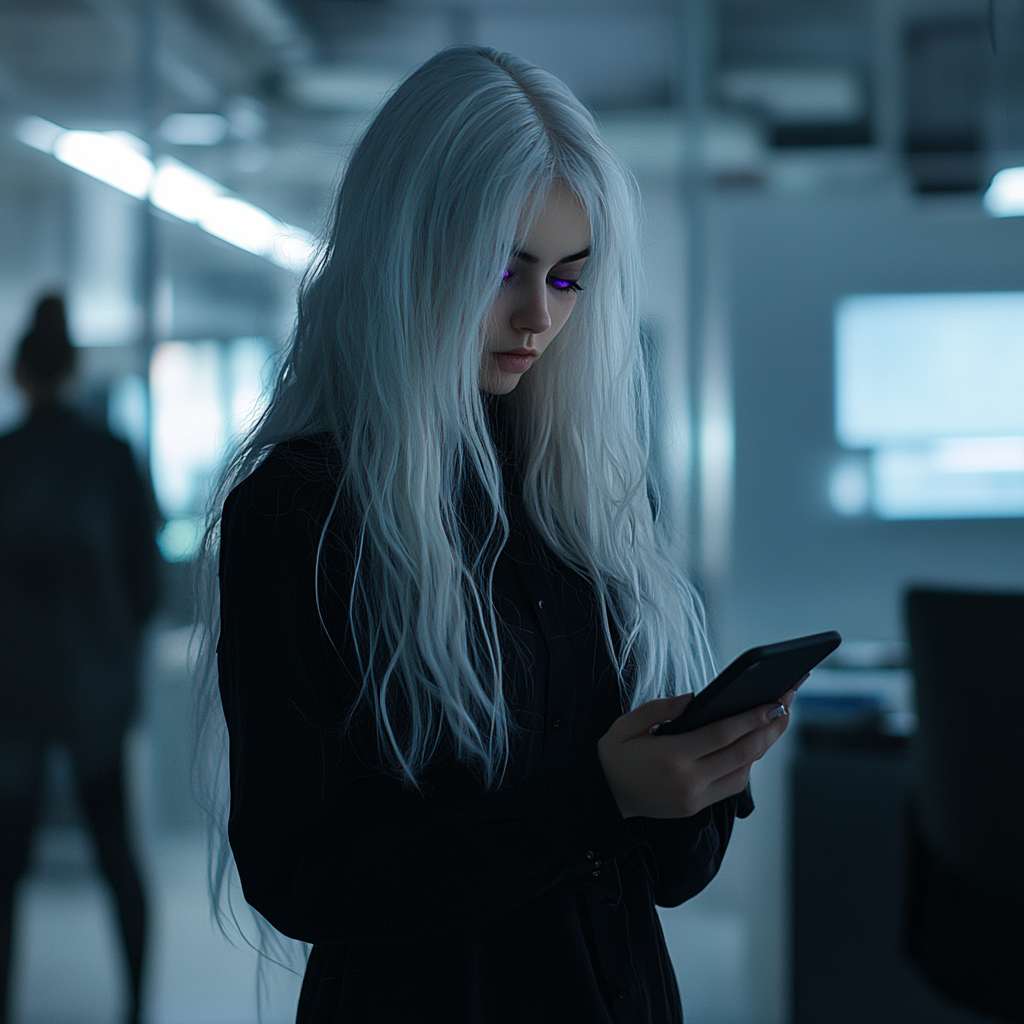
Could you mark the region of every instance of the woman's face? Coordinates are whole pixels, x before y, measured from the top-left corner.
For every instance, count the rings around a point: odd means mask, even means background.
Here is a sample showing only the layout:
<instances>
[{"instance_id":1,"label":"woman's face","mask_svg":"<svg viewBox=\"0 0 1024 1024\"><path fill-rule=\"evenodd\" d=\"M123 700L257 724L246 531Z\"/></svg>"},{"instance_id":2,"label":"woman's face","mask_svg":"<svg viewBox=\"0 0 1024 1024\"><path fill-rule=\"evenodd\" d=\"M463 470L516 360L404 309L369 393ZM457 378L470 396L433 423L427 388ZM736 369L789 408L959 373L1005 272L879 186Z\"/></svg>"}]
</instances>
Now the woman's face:
<instances>
[{"instance_id":1,"label":"woman's face","mask_svg":"<svg viewBox=\"0 0 1024 1024\"><path fill-rule=\"evenodd\" d=\"M563 187L556 185L549 193L544 206L529 232L517 244L491 312L485 341L480 380L482 390L498 396L513 390L565 324L573 309L579 289L577 282L587 258L591 242L589 220L586 212L575 197Z\"/></svg>"}]
</instances>

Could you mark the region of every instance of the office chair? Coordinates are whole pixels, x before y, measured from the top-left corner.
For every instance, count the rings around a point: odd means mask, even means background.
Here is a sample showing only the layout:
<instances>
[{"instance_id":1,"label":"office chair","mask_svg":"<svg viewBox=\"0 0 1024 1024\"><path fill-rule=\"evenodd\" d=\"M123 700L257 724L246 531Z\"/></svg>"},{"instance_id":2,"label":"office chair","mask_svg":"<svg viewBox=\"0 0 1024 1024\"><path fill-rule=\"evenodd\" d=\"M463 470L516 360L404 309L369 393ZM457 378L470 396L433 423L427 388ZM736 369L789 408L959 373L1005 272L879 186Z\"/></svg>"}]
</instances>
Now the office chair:
<instances>
[{"instance_id":1,"label":"office chair","mask_svg":"<svg viewBox=\"0 0 1024 1024\"><path fill-rule=\"evenodd\" d=\"M906 923L906 947L911 958L932 987L961 1004L1011 1021L1024 1021L1024 737L1024 594L974 593L914 588L906 594L906 615L920 724L913 746L914 779L910 823L910 871Z\"/></svg>"}]
</instances>

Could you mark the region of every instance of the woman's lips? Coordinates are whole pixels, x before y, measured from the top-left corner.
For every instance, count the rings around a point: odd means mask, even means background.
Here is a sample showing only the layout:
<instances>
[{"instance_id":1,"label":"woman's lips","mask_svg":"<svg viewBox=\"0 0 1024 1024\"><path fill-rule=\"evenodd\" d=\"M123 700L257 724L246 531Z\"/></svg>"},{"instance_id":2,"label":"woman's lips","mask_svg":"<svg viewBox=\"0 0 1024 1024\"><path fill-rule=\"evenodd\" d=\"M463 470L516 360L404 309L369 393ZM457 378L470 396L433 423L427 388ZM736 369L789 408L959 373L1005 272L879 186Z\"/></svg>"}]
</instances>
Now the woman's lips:
<instances>
[{"instance_id":1,"label":"woman's lips","mask_svg":"<svg viewBox=\"0 0 1024 1024\"><path fill-rule=\"evenodd\" d=\"M538 354L532 350L521 348L509 351L494 353L494 357L500 369L506 373L521 374L529 370Z\"/></svg>"}]
</instances>

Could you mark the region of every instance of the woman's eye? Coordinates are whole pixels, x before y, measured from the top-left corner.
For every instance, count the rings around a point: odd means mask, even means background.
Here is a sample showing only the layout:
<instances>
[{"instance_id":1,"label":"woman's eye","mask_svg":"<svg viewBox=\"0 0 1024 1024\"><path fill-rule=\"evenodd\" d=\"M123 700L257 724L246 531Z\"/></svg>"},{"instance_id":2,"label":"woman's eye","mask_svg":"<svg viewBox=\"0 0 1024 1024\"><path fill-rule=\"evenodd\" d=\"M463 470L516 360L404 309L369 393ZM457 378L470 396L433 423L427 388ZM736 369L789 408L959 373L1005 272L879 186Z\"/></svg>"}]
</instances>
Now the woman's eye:
<instances>
[{"instance_id":1,"label":"woman's eye","mask_svg":"<svg viewBox=\"0 0 1024 1024\"><path fill-rule=\"evenodd\" d=\"M573 291L578 292L582 290L582 286L575 280L553 278L549 278L549 282L556 290L563 291Z\"/></svg>"}]
</instances>

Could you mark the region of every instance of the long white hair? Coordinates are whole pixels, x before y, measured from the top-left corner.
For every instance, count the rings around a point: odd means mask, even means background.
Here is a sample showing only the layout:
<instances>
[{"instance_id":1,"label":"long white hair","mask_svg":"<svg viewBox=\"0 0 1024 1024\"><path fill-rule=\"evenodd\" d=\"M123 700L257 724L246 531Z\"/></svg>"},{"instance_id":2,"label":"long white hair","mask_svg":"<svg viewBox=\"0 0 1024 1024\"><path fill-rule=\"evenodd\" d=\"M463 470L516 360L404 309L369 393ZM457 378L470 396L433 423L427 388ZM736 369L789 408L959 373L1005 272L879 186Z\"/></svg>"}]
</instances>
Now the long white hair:
<instances>
[{"instance_id":1,"label":"long white hair","mask_svg":"<svg viewBox=\"0 0 1024 1024\"><path fill-rule=\"evenodd\" d=\"M334 439L342 469L335 509L356 525L357 565L348 621L322 623L330 635L350 628L360 655L361 689L353 707L372 707L383 765L413 785L444 739L491 784L501 779L512 740L490 581L496 555L508 530L501 473L479 384L484 328L514 248L556 182L572 192L589 215L593 243L574 312L546 353L507 399L527 515L551 550L590 581L597 595L605 642L619 675L624 707L699 687L709 662L701 605L683 575L650 471L649 403L638 314L639 206L635 181L602 141L593 117L558 79L512 56L482 47L456 47L439 53L406 78L371 123L344 174L323 255L301 291L297 326L268 410L226 472L221 496L280 441L321 432ZM466 538L463 499L468 478L483 496L486 537Z\"/></svg>"}]
</instances>

